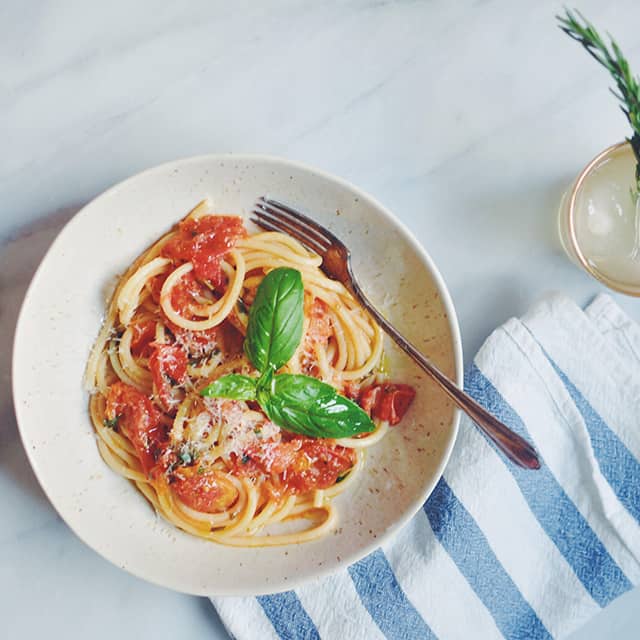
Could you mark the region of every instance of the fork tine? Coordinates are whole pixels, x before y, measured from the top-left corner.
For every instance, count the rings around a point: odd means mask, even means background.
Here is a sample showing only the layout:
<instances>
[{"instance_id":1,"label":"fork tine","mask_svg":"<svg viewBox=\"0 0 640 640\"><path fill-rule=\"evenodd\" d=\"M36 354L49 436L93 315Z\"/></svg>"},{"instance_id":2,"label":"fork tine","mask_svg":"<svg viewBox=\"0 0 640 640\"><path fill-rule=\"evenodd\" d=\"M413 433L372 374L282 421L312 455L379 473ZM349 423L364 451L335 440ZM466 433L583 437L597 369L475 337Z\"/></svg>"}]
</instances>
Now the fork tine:
<instances>
[{"instance_id":1,"label":"fork tine","mask_svg":"<svg viewBox=\"0 0 640 640\"><path fill-rule=\"evenodd\" d=\"M289 229L294 229L325 250L332 244L328 238L318 233L314 230L283 214L279 211L257 202L253 212L261 218L271 221L277 221L284 225Z\"/></svg>"},{"instance_id":2,"label":"fork tine","mask_svg":"<svg viewBox=\"0 0 640 640\"><path fill-rule=\"evenodd\" d=\"M310 250L322 256L325 252L325 248L319 245L314 244L309 238L303 235L296 230L291 228L287 225L275 219L264 217L257 217L250 220L260 227L268 231L283 232L293 237ZM256 216L260 216L259 212L254 210L253 212Z\"/></svg>"},{"instance_id":3,"label":"fork tine","mask_svg":"<svg viewBox=\"0 0 640 640\"><path fill-rule=\"evenodd\" d=\"M267 206L277 210L282 214L286 215L290 219L292 218L302 224L314 231L323 238L326 243L331 244L336 244L341 246L343 244L333 233L312 219L287 205L276 200L270 199L263 196L259 199Z\"/></svg>"}]
</instances>

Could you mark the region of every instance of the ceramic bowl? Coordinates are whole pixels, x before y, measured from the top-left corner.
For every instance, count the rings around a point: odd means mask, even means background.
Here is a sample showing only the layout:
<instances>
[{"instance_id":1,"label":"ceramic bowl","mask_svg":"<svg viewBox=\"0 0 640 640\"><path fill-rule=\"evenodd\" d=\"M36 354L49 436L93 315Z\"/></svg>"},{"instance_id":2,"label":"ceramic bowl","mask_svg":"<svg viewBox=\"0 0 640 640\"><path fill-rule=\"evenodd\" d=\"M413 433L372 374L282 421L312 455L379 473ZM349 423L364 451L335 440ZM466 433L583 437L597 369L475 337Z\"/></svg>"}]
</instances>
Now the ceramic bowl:
<instances>
[{"instance_id":1,"label":"ceramic bowl","mask_svg":"<svg viewBox=\"0 0 640 640\"><path fill-rule=\"evenodd\" d=\"M346 182L300 164L269 157L237 155L208 155L168 163L141 173L113 187L83 208L59 234L32 280L19 317L14 347L13 376L15 408L23 443L38 480L61 517L84 542L114 564L146 580L182 592L205 595L255 595L294 588L303 581L344 568L374 550L403 526L420 508L440 478L455 441L458 425L458 413L429 379L387 340L393 380L414 384L418 395L408 415L383 441L371 449L357 484L336 500L340 518L337 531L320 541L283 547L250 549L224 547L183 533L158 516L131 483L116 474L101 460L88 413L88 394L81 384L87 357L98 332L113 280L150 244L206 196L212 200L215 212L241 214L247 218L256 198L266 194L300 208L337 234L352 249L354 269L366 292L396 326L459 384L462 380L461 342L455 314L446 286L431 259L403 225L370 196Z\"/></svg>"}]
</instances>

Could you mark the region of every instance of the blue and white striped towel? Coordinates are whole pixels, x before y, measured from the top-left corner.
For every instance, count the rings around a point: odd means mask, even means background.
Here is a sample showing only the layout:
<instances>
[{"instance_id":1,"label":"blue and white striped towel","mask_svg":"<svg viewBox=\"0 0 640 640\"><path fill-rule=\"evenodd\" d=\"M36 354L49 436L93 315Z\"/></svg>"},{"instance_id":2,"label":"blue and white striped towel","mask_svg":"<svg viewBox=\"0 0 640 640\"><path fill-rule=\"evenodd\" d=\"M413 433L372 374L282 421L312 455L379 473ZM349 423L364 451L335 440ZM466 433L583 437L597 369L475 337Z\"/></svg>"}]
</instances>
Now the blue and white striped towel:
<instances>
[{"instance_id":1,"label":"blue and white striped towel","mask_svg":"<svg viewBox=\"0 0 640 640\"><path fill-rule=\"evenodd\" d=\"M563 638L640 580L640 330L608 296L599 296L584 312L564 296L544 300L520 320L512 319L490 336L467 373L465 384L470 393L516 431L532 441L541 455L543 467L535 473L511 465L464 417L456 447L444 475L422 510L394 540L345 571L285 593L253 598L215 598L214 603L229 632L239 640L268 639L376 639Z\"/></svg>"}]
</instances>

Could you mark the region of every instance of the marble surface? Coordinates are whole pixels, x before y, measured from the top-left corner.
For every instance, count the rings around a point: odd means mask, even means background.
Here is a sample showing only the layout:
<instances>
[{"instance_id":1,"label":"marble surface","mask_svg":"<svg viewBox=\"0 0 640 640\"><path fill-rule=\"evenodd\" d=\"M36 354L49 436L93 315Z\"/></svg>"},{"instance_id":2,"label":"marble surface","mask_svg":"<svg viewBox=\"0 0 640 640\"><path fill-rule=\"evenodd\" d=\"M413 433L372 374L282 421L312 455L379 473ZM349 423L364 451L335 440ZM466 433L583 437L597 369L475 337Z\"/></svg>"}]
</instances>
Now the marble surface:
<instances>
[{"instance_id":1,"label":"marble surface","mask_svg":"<svg viewBox=\"0 0 640 640\"><path fill-rule=\"evenodd\" d=\"M490 331L550 290L564 290L582 304L602 288L568 262L555 239L555 213L562 191L591 156L626 135L625 123L608 91L607 76L554 26L555 2L461 1L390 2L366 0L343 2L159 2L113 0L107 3L4 0L0 7L0 369L0 493L4 502L0 528L0 613L5 638L68 637L137 638L153 630L153 638L227 638L209 601L177 594L147 584L110 565L78 541L52 509L32 474L19 441L10 397L10 353L17 310L32 273L58 230L81 206L110 185L143 168L178 157L220 151L264 152L304 161L351 180L384 202L411 228L439 265L456 303L468 362ZM640 66L640 6L633 0L610 3L583 0L579 7L598 24L614 33L625 51ZM571 638L577 640L638 637L640 591L636 589L619 599ZM624 309L640 320L638 301L617 296Z\"/></svg>"}]
</instances>

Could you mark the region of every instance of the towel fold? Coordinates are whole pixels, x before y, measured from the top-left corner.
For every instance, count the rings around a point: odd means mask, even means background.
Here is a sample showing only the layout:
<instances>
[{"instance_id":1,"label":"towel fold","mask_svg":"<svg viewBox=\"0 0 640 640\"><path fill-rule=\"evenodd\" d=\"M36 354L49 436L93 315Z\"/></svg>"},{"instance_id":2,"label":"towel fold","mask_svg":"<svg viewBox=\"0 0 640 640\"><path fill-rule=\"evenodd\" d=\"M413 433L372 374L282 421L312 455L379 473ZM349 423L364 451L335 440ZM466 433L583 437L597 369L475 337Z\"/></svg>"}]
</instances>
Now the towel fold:
<instances>
[{"instance_id":1,"label":"towel fold","mask_svg":"<svg viewBox=\"0 0 640 640\"><path fill-rule=\"evenodd\" d=\"M600 295L584 311L564 296L555 296L542 301L521 319L511 319L487 339L465 376L467 392L535 446L543 461L540 471L522 470L505 459L465 416L462 420L458 440L445 473L423 508L391 542L343 572L311 582L294 591L257 597L212 599L229 633L239 640L376 639L563 638L640 580L640 329L608 296Z\"/></svg>"}]
</instances>

